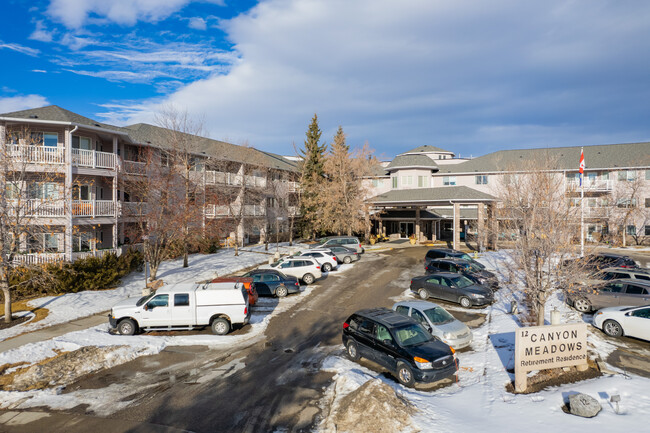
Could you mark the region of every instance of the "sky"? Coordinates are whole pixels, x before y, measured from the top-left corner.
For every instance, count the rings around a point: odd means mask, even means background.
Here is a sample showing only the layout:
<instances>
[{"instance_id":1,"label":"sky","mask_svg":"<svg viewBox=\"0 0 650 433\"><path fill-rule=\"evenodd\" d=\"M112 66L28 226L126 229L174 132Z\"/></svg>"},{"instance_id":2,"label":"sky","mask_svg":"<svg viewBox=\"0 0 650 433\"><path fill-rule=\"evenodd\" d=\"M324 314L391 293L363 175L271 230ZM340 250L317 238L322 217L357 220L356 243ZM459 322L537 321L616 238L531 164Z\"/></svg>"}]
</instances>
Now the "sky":
<instances>
[{"instance_id":1,"label":"sky","mask_svg":"<svg viewBox=\"0 0 650 433\"><path fill-rule=\"evenodd\" d=\"M565 146L650 141L650 2L643 0L535 0L401 0L125 0L1 0L0 11L0 113L53 104L97 120L119 125L141 122L154 123L155 113L169 104L203 122L207 136L286 155L303 146L306 130L314 114L318 115L323 141L330 144L338 126L342 126L352 147L361 147L366 141L382 159L425 144L441 147L464 157L481 155L502 149Z\"/></svg>"}]
</instances>

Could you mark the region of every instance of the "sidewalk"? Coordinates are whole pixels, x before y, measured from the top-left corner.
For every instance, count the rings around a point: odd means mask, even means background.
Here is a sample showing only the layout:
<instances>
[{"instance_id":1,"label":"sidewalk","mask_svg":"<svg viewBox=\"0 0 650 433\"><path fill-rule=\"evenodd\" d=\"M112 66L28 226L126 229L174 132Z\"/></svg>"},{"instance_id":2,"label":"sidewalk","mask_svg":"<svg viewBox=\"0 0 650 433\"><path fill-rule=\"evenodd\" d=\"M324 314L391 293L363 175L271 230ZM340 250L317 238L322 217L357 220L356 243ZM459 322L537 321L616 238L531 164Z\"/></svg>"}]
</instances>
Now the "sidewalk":
<instances>
[{"instance_id":1,"label":"sidewalk","mask_svg":"<svg viewBox=\"0 0 650 433\"><path fill-rule=\"evenodd\" d=\"M43 341L69 333L82 330L108 322L108 316L109 311L104 312L59 324L17 336L0 342L0 353L31 343Z\"/></svg>"}]
</instances>

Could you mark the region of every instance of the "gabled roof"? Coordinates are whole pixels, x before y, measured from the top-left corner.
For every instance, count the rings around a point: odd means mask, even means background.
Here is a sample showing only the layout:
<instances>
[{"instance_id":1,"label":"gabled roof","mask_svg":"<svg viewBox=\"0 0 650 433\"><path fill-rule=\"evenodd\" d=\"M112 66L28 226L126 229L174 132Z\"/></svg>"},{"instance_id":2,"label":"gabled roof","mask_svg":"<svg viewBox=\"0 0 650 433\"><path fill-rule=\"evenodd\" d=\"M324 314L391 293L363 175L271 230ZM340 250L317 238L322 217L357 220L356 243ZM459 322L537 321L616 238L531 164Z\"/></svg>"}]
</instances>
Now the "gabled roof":
<instances>
[{"instance_id":1,"label":"gabled roof","mask_svg":"<svg viewBox=\"0 0 650 433\"><path fill-rule=\"evenodd\" d=\"M419 204L423 205L427 204L434 205L446 204L452 202L490 202L498 200L493 196L465 186L449 186L447 187L425 188L420 188L396 190L392 190L374 197L369 200L375 204Z\"/></svg>"},{"instance_id":2,"label":"gabled roof","mask_svg":"<svg viewBox=\"0 0 650 433\"><path fill-rule=\"evenodd\" d=\"M430 158L424 155L399 155L390 162L386 168L387 171L393 171L402 168L422 168L426 169L437 170L438 168L437 164Z\"/></svg>"},{"instance_id":3,"label":"gabled roof","mask_svg":"<svg viewBox=\"0 0 650 433\"><path fill-rule=\"evenodd\" d=\"M0 114L0 117L14 118L19 119L27 119L48 121L63 122L88 126L95 128L100 127L113 132L120 132L124 133L124 128L99 122L95 120L85 117L55 105Z\"/></svg>"},{"instance_id":4,"label":"gabled roof","mask_svg":"<svg viewBox=\"0 0 650 433\"><path fill-rule=\"evenodd\" d=\"M541 164L554 162L552 169L578 171L581 147L560 147L535 149L501 150L459 164L442 166L437 174L458 173L476 173L511 171L516 171L518 165L525 161L532 161L539 160ZM603 169L609 169L619 167L650 167L650 142L584 146L584 153L586 170Z\"/></svg>"},{"instance_id":5,"label":"gabled roof","mask_svg":"<svg viewBox=\"0 0 650 433\"><path fill-rule=\"evenodd\" d=\"M453 154L453 152L439 148L439 147L428 145L423 145L403 153L401 155L411 154L424 153L446 153Z\"/></svg>"}]
</instances>

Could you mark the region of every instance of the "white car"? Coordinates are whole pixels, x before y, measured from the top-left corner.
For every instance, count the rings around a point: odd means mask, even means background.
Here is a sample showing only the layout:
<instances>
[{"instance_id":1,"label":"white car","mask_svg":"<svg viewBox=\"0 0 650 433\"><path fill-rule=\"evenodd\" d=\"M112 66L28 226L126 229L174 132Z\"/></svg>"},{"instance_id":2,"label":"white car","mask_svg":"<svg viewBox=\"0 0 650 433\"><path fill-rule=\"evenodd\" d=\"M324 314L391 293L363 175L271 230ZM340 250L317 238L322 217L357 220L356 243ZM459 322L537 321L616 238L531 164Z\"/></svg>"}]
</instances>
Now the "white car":
<instances>
[{"instance_id":1,"label":"white car","mask_svg":"<svg viewBox=\"0 0 650 433\"><path fill-rule=\"evenodd\" d=\"M260 266L259 269L275 269L287 275L294 276L308 285L313 283L317 279L322 278L321 265L315 259L307 257L286 257L272 264L264 265Z\"/></svg>"},{"instance_id":2,"label":"white car","mask_svg":"<svg viewBox=\"0 0 650 433\"><path fill-rule=\"evenodd\" d=\"M440 305L431 302L423 301L401 301L394 304L392 308L396 312L412 318L420 323L434 336L438 338L443 342L456 350L469 346L473 338L472 332L467 325L456 319Z\"/></svg>"},{"instance_id":3,"label":"white car","mask_svg":"<svg viewBox=\"0 0 650 433\"><path fill-rule=\"evenodd\" d=\"M593 317L593 325L601 330L606 334L613 337L618 337L622 335L628 336L650 341L650 305L638 307L623 306L611 307L601 309L596 312Z\"/></svg>"},{"instance_id":4,"label":"white car","mask_svg":"<svg viewBox=\"0 0 650 433\"><path fill-rule=\"evenodd\" d=\"M327 251L321 250L322 251L310 250L302 251L299 257L310 257L316 259L321 265L321 270L324 272L329 272L333 269L336 269L338 266L338 262L335 255L331 251Z\"/></svg>"}]
</instances>

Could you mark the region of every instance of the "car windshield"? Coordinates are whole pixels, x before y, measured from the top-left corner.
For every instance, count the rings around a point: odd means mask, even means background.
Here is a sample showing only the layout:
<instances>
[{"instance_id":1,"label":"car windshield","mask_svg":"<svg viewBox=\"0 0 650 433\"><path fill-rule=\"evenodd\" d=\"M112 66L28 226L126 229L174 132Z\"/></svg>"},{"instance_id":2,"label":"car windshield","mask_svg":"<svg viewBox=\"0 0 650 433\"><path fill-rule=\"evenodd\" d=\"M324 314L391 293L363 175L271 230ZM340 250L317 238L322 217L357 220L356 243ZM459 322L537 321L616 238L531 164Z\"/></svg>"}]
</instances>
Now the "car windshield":
<instances>
[{"instance_id":1,"label":"car windshield","mask_svg":"<svg viewBox=\"0 0 650 433\"><path fill-rule=\"evenodd\" d=\"M483 269L480 266L475 263L471 262L469 262L468 265L471 271L474 272L479 272Z\"/></svg>"},{"instance_id":2,"label":"car windshield","mask_svg":"<svg viewBox=\"0 0 650 433\"><path fill-rule=\"evenodd\" d=\"M432 324L436 325L440 325L452 322L456 319L452 315L442 308L440 307L436 307L424 311L424 313Z\"/></svg>"},{"instance_id":3,"label":"car windshield","mask_svg":"<svg viewBox=\"0 0 650 433\"><path fill-rule=\"evenodd\" d=\"M413 324L398 328L397 328L394 333L397 340L401 347L407 347L416 345L424 343L432 340L432 336L426 331L418 324Z\"/></svg>"},{"instance_id":4,"label":"car windshield","mask_svg":"<svg viewBox=\"0 0 650 433\"><path fill-rule=\"evenodd\" d=\"M458 287L459 288L463 288L468 287L474 285L473 281L464 276L457 276L459 277L454 277L450 278L450 279L454 286Z\"/></svg>"},{"instance_id":5,"label":"car windshield","mask_svg":"<svg viewBox=\"0 0 650 433\"><path fill-rule=\"evenodd\" d=\"M136 303L136 307L137 305L138 307L144 304L145 303L155 295L155 292L151 294L146 296L141 297Z\"/></svg>"}]
</instances>

